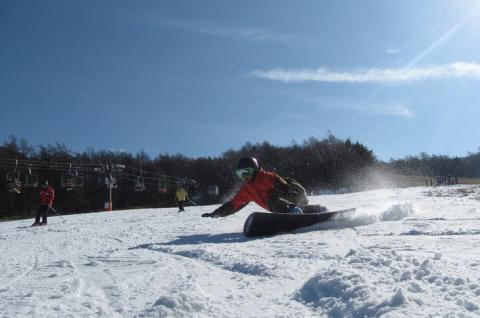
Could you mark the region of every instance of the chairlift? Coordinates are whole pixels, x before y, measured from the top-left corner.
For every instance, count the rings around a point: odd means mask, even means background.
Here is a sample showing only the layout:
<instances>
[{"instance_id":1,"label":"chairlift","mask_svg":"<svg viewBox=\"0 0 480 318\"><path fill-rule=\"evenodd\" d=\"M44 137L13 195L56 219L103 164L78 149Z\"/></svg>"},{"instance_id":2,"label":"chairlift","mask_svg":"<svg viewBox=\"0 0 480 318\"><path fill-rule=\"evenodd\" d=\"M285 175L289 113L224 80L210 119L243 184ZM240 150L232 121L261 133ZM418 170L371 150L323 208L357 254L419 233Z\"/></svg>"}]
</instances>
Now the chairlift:
<instances>
[{"instance_id":1,"label":"chairlift","mask_svg":"<svg viewBox=\"0 0 480 318\"><path fill-rule=\"evenodd\" d=\"M32 174L31 165L31 163L28 168L28 173L25 177L25 181L24 186L26 188L35 188L38 186L39 180L38 175L34 174Z\"/></svg>"},{"instance_id":2,"label":"chairlift","mask_svg":"<svg viewBox=\"0 0 480 318\"><path fill-rule=\"evenodd\" d=\"M142 192L146 190L146 187L144 182L143 171L141 171L141 174L135 178L134 187L134 191L138 192Z\"/></svg>"},{"instance_id":3,"label":"chairlift","mask_svg":"<svg viewBox=\"0 0 480 318\"><path fill-rule=\"evenodd\" d=\"M142 192L146 190L146 188L143 177L137 177L135 180L134 191L138 192Z\"/></svg>"},{"instance_id":4,"label":"chairlift","mask_svg":"<svg viewBox=\"0 0 480 318\"><path fill-rule=\"evenodd\" d=\"M39 180L38 175L26 175L25 180L24 187L27 188L35 188L37 187L39 182L37 181Z\"/></svg>"},{"instance_id":5,"label":"chairlift","mask_svg":"<svg viewBox=\"0 0 480 318\"><path fill-rule=\"evenodd\" d=\"M166 194L168 191L168 187L165 185L161 183L159 183L158 190L159 193Z\"/></svg>"},{"instance_id":6,"label":"chairlift","mask_svg":"<svg viewBox=\"0 0 480 318\"><path fill-rule=\"evenodd\" d=\"M61 187L67 189L65 190L70 191L74 189L75 185L75 178L73 174L71 173L67 173L61 176Z\"/></svg>"},{"instance_id":7,"label":"chairlift","mask_svg":"<svg viewBox=\"0 0 480 318\"><path fill-rule=\"evenodd\" d=\"M17 159L15 162L15 167L14 171L7 173L6 177L7 183L7 188L9 192L16 193L21 193L22 182L21 182L20 178L20 174L18 170L17 171L18 161Z\"/></svg>"},{"instance_id":8,"label":"chairlift","mask_svg":"<svg viewBox=\"0 0 480 318\"><path fill-rule=\"evenodd\" d=\"M207 191L208 195L214 196L218 196L219 194L219 189L218 185L211 185L207 187Z\"/></svg>"},{"instance_id":9,"label":"chairlift","mask_svg":"<svg viewBox=\"0 0 480 318\"><path fill-rule=\"evenodd\" d=\"M113 189L117 189L119 185L118 182L117 173L114 171L118 170L122 170L126 167L123 165L110 163L110 164L105 165L105 170L104 171L105 175L104 182L107 187ZM103 164L101 167L104 168Z\"/></svg>"},{"instance_id":10,"label":"chairlift","mask_svg":"<svg viewBox=\"0 0 480 318\"><path fill-rule=\"evenodd\" d=\"M111 175L106 175L108 176L105 176L104 182L107 186L112 188L113 189L117 189L118 187L118 183L116 177Z\"/></svg>"},{"instance_id":11,"label":"chairlift","mask_svg":"<svg viewBox=\"0 0 480 318\"><path fill-rule=\"evenodd\" d=\"M84 179L82 175L80 175L78 166L75 171L75 175L74 182L75 187L79 188L84 186Z\"/></svg>"},{"instance_id":12,"label":"chairlift","mask_svg":"<svg viewBox=\"0 0 480 318\"><path fill-rule=\"evenodd\" d=\"M68 172L61 177L61 187L66 189L68 191L74 190L74 188L83 186L83 178L79 176L78 170L78 166L73 173L71 165L71 163Z\"/></svg>"},{"instance_id":13,"label":"chairlift","mask_svg":"<svg viewBox=\"0 0 480 318\"><path fill-rule=\"evenodd\" d=\"M166 194L168 191L167 183L165 179L165 176L162 176L161 180L159 181L157 191L162 194Z\"/></svg>"}]
</instances>

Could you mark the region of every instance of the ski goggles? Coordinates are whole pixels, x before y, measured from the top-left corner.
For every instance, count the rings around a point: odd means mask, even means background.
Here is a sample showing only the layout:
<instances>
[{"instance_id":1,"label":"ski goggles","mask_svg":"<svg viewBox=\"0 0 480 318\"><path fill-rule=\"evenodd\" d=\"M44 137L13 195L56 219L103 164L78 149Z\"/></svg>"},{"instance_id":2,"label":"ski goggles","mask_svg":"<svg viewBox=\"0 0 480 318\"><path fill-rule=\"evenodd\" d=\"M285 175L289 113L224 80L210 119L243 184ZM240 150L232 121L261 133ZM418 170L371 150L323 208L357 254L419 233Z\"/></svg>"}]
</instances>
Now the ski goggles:
<instances>
[{"instance_id":1,"label":"ski goggles","mask_svg":"<svg viewBox=\"0 0 480 318\"><path fill-rule=\"evenodd\" d=\"M246 167L248 168L244 168L238 169L236 170L236 174L239 179L244 180L244 181L250 177L254 175L255 170L254 168Z\"/></svg>"}]
</instances>

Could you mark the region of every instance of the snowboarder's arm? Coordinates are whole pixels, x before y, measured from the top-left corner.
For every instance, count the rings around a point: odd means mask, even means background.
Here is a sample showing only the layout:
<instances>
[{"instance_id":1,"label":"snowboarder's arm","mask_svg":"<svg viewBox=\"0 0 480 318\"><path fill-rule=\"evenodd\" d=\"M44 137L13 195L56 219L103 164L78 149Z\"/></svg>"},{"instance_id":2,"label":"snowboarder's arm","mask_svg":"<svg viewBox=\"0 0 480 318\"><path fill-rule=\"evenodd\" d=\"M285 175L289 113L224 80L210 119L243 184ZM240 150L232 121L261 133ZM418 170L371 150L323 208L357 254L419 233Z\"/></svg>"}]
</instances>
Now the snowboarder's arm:
<instances>
[{"instance_id":1,"label":"snowboarder's arm","mask_svg":"<svg viewBox=\"0 0 480 318\"><path fill-rule=\"evenodd\" d=\"M229 201L224 204L211 213L208 213L202 214L202 217L213 217L211 218L224 217L233 214L238 211L246 205L246 204L236 208L232 205L231 201Z\"/></svg>"},{"instance_id":2,"label":"snowboarder's arm","mask_svg":"<svg viewBox=\"0 0 480 318\"><path fill-rule=\"evenodd\" d=\"M277 176L274 181L273 184L276 192L279 193L285 193L287 190L288 192L288 184L282 177L278 176Z\"/></svg>"},{"instance_id":3,"label":"snowboarder's arm","mask_svg":"<svg viewBox=\"0 0 480 318\"><path fill-rule=\"evenodd\" d=\"M245 206L251 201L248 197L244 188L242 188L234 197L232 200L225 203L221 206L211 213L206 213L201 216L203 217L224 217L232 214L240 210Z\"/></svg>"}]
</instances>

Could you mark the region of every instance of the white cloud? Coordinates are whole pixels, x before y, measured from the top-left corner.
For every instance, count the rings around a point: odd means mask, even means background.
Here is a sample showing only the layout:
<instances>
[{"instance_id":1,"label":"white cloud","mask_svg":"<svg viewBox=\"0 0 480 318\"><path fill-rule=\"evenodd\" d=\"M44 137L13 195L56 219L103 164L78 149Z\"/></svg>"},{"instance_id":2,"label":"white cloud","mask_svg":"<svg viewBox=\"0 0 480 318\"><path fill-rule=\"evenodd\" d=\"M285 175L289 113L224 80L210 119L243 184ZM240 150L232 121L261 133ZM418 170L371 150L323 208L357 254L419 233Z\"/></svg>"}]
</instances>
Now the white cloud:
<instances>
[{"instance_id":1,"label":"white cloud","mask_svg":"<svg viewBox=\"0 0 480 318\"><path fill-rule=\"evenodd\" d=\"M229 27L211 23L212 22L199 21L177 20L162 18L152 18L151 23L157 25L165 26L196 33L240 39L251 41L268 42L288 43L298 38L297 36L286 34L275 33L268 30L256 27Z\"/></svg>"},{"instance_id":2,"label":"white cloud","mask_svg":"<svg viewBox=\"0 0 480 318\"><path fill-rule=\"evenodd\" d=\"M392 116L396 116L408 118L413 118L414 114L406 105L400 104L384 104L380 105L367 105L354 107L359 111L363 111L379 115Z\"/></svg>"},{"instance_id":3,"label":"white cloud","mask_svg":"<svg viewBox=\"0 0 480 318\"><path fill-rule=\"evenodd\" d=\"M309 69L287 69L257 70L251 73L253 76L272 80L288 82L299 82L310 81L336 83L366 83L370 82L385 83L391 83L406 82L435 79L462 78L480 78L480 63L475 63L458 62L450 64L422 68L384 69L375 68L346 72L339 72L331 71L326 68L319 68L315 70Z\"/></svg>"},{"instance_id":4,"label":"white cloud","mask_svg":"<svg viewBox=\"0 0 480 318\"><path fill-rule=\"evenodd\" d=\"M327 111L358 112L367 113L380 116L402 117L408 119L413 119L415 116L414 112L406 102L398 100L397 101L393 100L380 102L362 102L357 99L354 99L346 97L315 97L302 94L300 95L296 93L292 97L299 100L303 103L311 104Z\"/></svg>"}]
</instances>

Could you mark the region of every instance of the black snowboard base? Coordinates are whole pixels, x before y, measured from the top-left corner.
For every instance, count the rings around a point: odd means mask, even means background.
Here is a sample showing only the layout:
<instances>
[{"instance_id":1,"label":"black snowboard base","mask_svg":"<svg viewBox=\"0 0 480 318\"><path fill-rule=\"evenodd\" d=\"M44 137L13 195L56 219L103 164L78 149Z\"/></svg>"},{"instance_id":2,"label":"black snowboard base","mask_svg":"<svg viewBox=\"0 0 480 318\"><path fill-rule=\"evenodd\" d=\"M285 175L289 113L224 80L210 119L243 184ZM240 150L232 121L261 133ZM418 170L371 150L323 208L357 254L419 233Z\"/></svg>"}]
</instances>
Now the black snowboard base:
<instances>
[{"instance_id":1,"label":"black snowboard base","mask_svg":"<svg viewBox=\"0 0 480 318\"><path fill-rule=\"evenodd\" d=\"M319 213L297 214L276 213L266 212L255 212L249 215L244 224L244 235L247 237L253 237L275 235L280 233L289 232L305 227L314 225L322 222L342 219L355 212L355 208L349 209Z\"/></svg>"}]
</instances>

